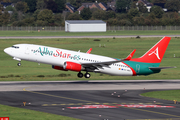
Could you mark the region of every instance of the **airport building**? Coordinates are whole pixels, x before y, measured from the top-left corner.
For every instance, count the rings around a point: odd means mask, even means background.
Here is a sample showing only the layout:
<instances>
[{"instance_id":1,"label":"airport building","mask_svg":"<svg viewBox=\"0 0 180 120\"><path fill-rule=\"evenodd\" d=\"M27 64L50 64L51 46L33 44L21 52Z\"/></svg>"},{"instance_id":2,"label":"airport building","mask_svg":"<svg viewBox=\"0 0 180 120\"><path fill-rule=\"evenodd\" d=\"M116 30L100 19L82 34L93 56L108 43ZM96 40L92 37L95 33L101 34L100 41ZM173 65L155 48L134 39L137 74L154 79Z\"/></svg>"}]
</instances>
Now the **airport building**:
<instances>
[{"instance_id":1,"label":"airport building","mask_svg":"<svg viewBox=\"0 0 180 120\"><path fill-rule=\"evenodd\" d=\"M106 32L106 22L105 22L101 20L66 20L65 23L65 31L68 32Z\"/></svg>"}]
</instances>

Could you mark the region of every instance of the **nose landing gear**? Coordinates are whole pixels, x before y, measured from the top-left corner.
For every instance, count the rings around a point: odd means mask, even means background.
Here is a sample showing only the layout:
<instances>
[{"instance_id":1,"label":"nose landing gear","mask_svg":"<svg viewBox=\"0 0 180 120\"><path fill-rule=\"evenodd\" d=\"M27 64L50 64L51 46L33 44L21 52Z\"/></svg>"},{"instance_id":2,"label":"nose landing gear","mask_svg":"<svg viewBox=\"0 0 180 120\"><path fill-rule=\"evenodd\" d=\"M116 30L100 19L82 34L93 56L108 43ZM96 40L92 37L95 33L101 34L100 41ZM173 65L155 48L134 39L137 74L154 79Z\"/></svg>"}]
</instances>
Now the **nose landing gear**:
<instances>
[{"instance_id":1,"label":"nose landing gear","mask_svg":"<svg viewBox=\"0 0 180 120\"><path fill-rule=\"evenodd\" d=\"M21 62L20 62L16 64L19 66L21 66Z\"/></svg>"}]
</instances>

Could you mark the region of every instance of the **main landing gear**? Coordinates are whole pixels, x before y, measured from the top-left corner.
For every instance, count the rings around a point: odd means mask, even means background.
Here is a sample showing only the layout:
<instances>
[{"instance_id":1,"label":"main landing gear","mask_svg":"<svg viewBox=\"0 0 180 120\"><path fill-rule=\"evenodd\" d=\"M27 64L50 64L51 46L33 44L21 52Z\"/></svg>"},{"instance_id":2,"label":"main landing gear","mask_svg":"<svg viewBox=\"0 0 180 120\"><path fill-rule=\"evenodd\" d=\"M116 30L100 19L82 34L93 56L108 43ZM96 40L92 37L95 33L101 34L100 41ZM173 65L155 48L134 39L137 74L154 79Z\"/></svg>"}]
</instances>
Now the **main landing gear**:
<instances>
[{"instance_id":1,"label":"main landing gear","mask_svg":"<svg viewBox=\"0 0 180 120\"><path fill-rule=\"evenodd\" d=\"M90 78L91 75L87 72L84 74L85 79L86 78ZM84 77L83 76L83 73L80 72L76 75L80 78Z\"/></svg>"}]
</instances>

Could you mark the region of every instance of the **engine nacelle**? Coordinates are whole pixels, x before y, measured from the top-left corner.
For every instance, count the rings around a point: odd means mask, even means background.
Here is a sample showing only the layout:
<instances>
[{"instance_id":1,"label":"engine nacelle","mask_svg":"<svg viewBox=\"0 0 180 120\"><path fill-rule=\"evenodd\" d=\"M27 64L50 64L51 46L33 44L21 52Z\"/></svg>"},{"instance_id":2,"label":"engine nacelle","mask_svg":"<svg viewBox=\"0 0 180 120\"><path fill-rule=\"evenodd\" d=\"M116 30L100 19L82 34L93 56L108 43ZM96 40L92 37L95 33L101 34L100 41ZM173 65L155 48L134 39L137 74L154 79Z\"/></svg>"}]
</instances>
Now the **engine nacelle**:
<instances>
[{"instance_id":1,"label":"engine nacelle","mask_svg":"<svg viewBox=\"0 0 180 120\"><path fill-rule=\"evenodd\" d=\"M82 68L81 64L76 63L72 62L64 62L63 68L66 70L77 71L78 72L82 70Z\"/></svg>"},{"instance_id":2,"label":"engine nacelle","mask_svg":"<svg viewBox=\"0 0 180 120\"><path fill-rule=\"evenodd\" d=\"M52 65L53 70L54 69L59 70L67 71L69 70L65 70L63 67L57 66Z\"/></svg>"}]
</instances>

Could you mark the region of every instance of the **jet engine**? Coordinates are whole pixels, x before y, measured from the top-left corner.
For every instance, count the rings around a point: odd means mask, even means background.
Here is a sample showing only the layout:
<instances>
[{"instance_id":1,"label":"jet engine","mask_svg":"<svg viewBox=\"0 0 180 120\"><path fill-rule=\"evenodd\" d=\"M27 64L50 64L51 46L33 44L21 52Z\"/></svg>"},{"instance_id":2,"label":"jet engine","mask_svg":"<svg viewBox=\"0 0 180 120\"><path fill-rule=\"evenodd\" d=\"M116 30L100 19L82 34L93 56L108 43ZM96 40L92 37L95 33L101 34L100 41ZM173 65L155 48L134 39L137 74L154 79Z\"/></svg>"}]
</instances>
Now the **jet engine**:
<instances>
[{"instance_id":1,"label":"jet engine","mask_svg":"<svg viewBox=\"0 0 180 120\"><path fill-rule=\"evenodd\" d=\"M59 70L67 71L69 70L65 70L63 67L57 66L52 65L53 70L54 69Z\"/></svg>"},{"instance_id":2,"label":"jet engine","mask_svg":"<svg viewBox=\"0 0 180 120\"><path fill-rule=\"evenodd\" d=\"M82 68L81 64L76 63L72 62L64 62L63 68L66 70L68 70L80 72L82 69Z\"/></svg>"}]
</instances>

